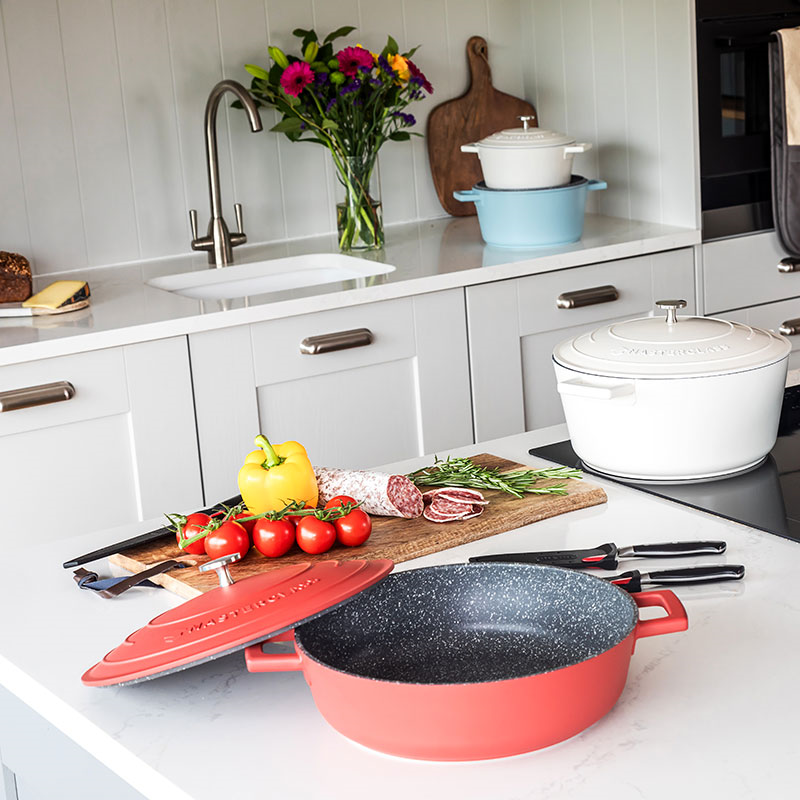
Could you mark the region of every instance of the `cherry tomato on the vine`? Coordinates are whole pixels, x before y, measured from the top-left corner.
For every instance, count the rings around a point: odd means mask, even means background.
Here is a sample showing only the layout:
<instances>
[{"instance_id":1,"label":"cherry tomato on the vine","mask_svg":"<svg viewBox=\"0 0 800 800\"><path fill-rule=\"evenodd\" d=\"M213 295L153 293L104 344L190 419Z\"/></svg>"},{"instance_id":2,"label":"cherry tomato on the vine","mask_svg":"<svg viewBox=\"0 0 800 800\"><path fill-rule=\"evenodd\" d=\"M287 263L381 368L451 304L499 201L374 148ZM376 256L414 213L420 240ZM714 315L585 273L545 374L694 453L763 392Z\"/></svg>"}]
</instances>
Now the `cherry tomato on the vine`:
<instances>
[{"instance_id":1,"label":"cherry tomato on the vine","mask_svg":"<svg viewBox=\"0 0 800 800\"><path fill-rule=\"evenodd\" d=\"M261 518L255 522L253 533L253 542L256 549L265 556L272 558L282 556L291 548L295 541L295 526L288 519L272 520Z\"/></svg>"},{"instance_id":2,"label":"cherry tomato on the vine","mask_svg":"<svg viewBox=\"0 0 800 800\"><path fill-rule=\"evenodd\" d=\"M305 552L311 554L317 554L325 552L330 549L336 540L336 529L331 523L318 519L313 516L303 516L297 525L296 534L297 544Z\"/></svg>"},{"instance_id":3,"label":"cherry tomato on the vine","mask_svg":"<svg viewBox=\"0 0 800 800\"><path fill-rule=\"evenodd\" d=\"M338 495L333 497L325 503L324 507L326 510L348 504L355 506L357 502L354 498L344 495Z\"/></svg>"},{"instance_id":4,"label":"cherry tomato on the vine","mask_svg":"<svg viewBox=\"0 0 800 800\"><path fill-rule=\"evenodd\" d=\"M205 537L205 553L213 560L237 551L243 559L250 548L250 538L243 526L232 520L225 522Z\"/></svg>"},{"instance_id":5,"label":"cherry tomato on the vine","mask_svg":"<svg viewBox=\"0 0 800 800\"><path fill-rule=\"evenodd\" d=\"M255 524L256 524L257 520L251 520L247 522L243 522L240 520L253 516L250 512L246 510L237 513L231 517L232 520L237 522L244 527L248 534L252 537Z\"/></svg>"},{"instance_id":6,"label":"cherry tomato on the vine","mask_svg":"<svg viewBox=\"0 0 800 800\"><path fill-rule=\"evenodd\" d=\"M179 545L183 540L192 538L201 532L204 527L210 522L210 516L204 513L199 512L188 515L182 529L176 533L176 538ZM205 553L205 539L199 539L199 540L183 548L181 552L198 555Z\"/></svg>"},{"instance_id":7,"label":"cherry tomato on the vine","mask_svg":"<svg viewBox=\"0 0 800 800\"><path fill-rule=\"evenodd\" d=\"M334 520L334 525L336 529L337 539L340 544L351 547L362 545L370 536L372 529L372 524L371 519L367 513L358 508L356 508L344 516Z\"/></svg>"}]
</instances>

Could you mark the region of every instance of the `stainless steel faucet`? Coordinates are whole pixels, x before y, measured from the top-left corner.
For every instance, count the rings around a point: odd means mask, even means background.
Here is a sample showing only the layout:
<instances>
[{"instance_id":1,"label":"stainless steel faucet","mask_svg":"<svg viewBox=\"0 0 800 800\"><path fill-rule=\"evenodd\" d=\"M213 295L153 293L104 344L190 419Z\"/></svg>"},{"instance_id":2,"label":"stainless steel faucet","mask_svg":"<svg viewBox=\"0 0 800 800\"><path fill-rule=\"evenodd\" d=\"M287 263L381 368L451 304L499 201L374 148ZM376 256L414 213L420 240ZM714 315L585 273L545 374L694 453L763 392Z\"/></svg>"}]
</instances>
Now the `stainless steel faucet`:
<instances>
[{"instance_id":1,"label":"stainless steel faucet","mask_svg":"<svg viewBox=\"0 0 800 800\"><path fill-rule=\"evenodd\" d=\"M191 247L195 250L207 251L209 263L221 268L233 262L232 248L245 243L247 239L243 230L242 207L240 203L234 203L234 208L238 231L230 233L221 212L221 204L217 148L216 119L220 99L228 90L238 97L246 112L253 132L262 131L262 124L258 109L253 99L244 86L234 80L223 80L216 84L210 92L205 109L205 135L211 216L206 236L198 237L197 214L195 209L189 210L192 235Z\"/></svg>"}]
</instances>

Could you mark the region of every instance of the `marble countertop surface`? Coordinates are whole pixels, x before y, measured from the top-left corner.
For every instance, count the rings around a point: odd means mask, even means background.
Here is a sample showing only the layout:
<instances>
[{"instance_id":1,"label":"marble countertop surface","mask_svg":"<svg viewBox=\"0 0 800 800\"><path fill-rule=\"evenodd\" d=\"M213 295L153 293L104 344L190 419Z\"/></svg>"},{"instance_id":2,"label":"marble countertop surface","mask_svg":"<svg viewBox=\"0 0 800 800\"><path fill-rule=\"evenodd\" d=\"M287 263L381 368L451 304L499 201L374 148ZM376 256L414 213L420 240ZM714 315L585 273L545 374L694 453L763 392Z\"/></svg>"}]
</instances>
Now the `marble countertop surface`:
<instances>
[{"instance_id":1,"label":"marble countertop surface","mask_svg":"<svg viewBox=\"0 0 800 800\"><path fill-rule=\"evenodd\" d=\"M361 255L397 267L386 275L272 293L226 301L194 299L150 286L145 281L155 277L209 268L206 254L196 253L96 268L61 272L35 279L34 292L56 279L80 279L88 281L92 292L91 307L63 315L0 319L0 365L50 357L277 318L475 284L690 246L700 243L700 231L696 230L587 214L582 240L559 247L522 250L494 247L483 243L476 217L445 218L388 227L385 250ZM261 245L245 245L234 250L235 264L313 253L335 253L337 243L332 235Z\"/></svg>"},{"instance_id":2,"label":"marble countertop surface","mask_svg":"<svg viewBox=\"0 0 800 800\"><path fill-rule=\"evenodd\" d=\"M559 800L711 798L754 800L795 796L800 693L797 689L797 666L800 661L800 594L793 590L800 568L800 545L594 477L607 490L608 504L569 513L397 566L397 570L462 561L475 554L513 550L587 547L610 541L620 544L718 538L729 543L722 561L747 565L744 582L675 588L689 613L688 631L644 639L637 644L624 693L610 713L580 735L545 750L501 760L460 764L419 762L384 756L348 741L323 721L301 673L249 674L239 652L166 677L126 687L95 689L82 686L80 674L137 628L181 601L162 589L138 589L110 602L80 591L60 564L67 558L151 527L147 522L42 546L19 540L7 555L19 568L5 572L0 595L0 683L145 796L153 799L247 797L362 800L428 797L444 793L465 800ZM563 428L473 445L453 453L490 452L537 466L542 463L527 455L528 448L561 438ZM213 741L214 757L206 758L191 743ZM30 591L28 565L36 565L36 592ZM397 466L405 470L430 461L416 458ZM110 574L107 564L99 562L92 567L102 575ZM666 561L653 559L646 568L666 567Z\"/></svg>"}]
</instances>

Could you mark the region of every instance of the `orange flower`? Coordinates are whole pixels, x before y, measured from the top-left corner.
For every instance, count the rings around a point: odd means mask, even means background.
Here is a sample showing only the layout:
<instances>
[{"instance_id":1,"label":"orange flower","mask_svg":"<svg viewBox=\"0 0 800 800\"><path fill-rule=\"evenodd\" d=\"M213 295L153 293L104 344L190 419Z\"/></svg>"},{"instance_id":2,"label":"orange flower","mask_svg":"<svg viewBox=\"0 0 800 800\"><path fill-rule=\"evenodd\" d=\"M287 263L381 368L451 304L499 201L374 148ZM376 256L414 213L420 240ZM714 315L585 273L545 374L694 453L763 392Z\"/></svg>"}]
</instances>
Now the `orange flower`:
<instances>
[{"instance_id":1,"label":"orange flower","mask_svg":"<svg viewBox=\"0 0 800 800\"><path fill-rule=\"evenodd\" d=\"M397 75L398 79L402 81L408 81L410 75L410 71L407 60L401 54L396 54L396 55L388 57L389 64Z\"/></svg>"}]
</instances>

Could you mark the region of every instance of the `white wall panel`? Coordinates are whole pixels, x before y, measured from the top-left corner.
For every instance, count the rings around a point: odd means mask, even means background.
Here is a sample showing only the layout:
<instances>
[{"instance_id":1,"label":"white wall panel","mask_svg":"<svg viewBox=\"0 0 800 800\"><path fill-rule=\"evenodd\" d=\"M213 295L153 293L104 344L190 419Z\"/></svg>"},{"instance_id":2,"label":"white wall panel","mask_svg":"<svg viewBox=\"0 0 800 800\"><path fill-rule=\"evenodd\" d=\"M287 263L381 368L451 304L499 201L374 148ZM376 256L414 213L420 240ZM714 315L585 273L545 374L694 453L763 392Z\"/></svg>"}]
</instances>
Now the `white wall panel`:
<instances>
[{"instance_id":1,"label":"white wall panel","mask_svg":"<svg viewBox=\"0 0 800 800\"><path fill-rule=\"evenodd\" d=\"M188 209L196 206L202 227L209 216L202 117L209 89L224 75L249 85L246 62L269 66L267 43L297 52L293 28L313 26L321 36L344 23L358 26L358 31L340 44L361 43L378 50L391 33L403 48L421 45L415 60L434 85L434 96L410 107L422 133L431 108L462 93L468 84L465 42L476 33L487 38L495 87L535 102L544 128L562 129L595 144L595 150L575 163L582 173L607 179L610 189L592 198L601 212L693 226L696 216L692 83L691 4L669 0L317 0L0 0L0 247L28 254L38 274L188 251ZM274 110L263 110L264 132L252 135L244 113L230 109L227 96L220 107L218 126L223 213L233 223L232 203L243 203L246 229L251 243L332 232L340 189L327 151L319 145L294 143L267 130L278 120ZM386 223L443 216L429 172L426 141L416 138L409 142L387 144L379 157Z\"/></svg>"}]
</instances>

